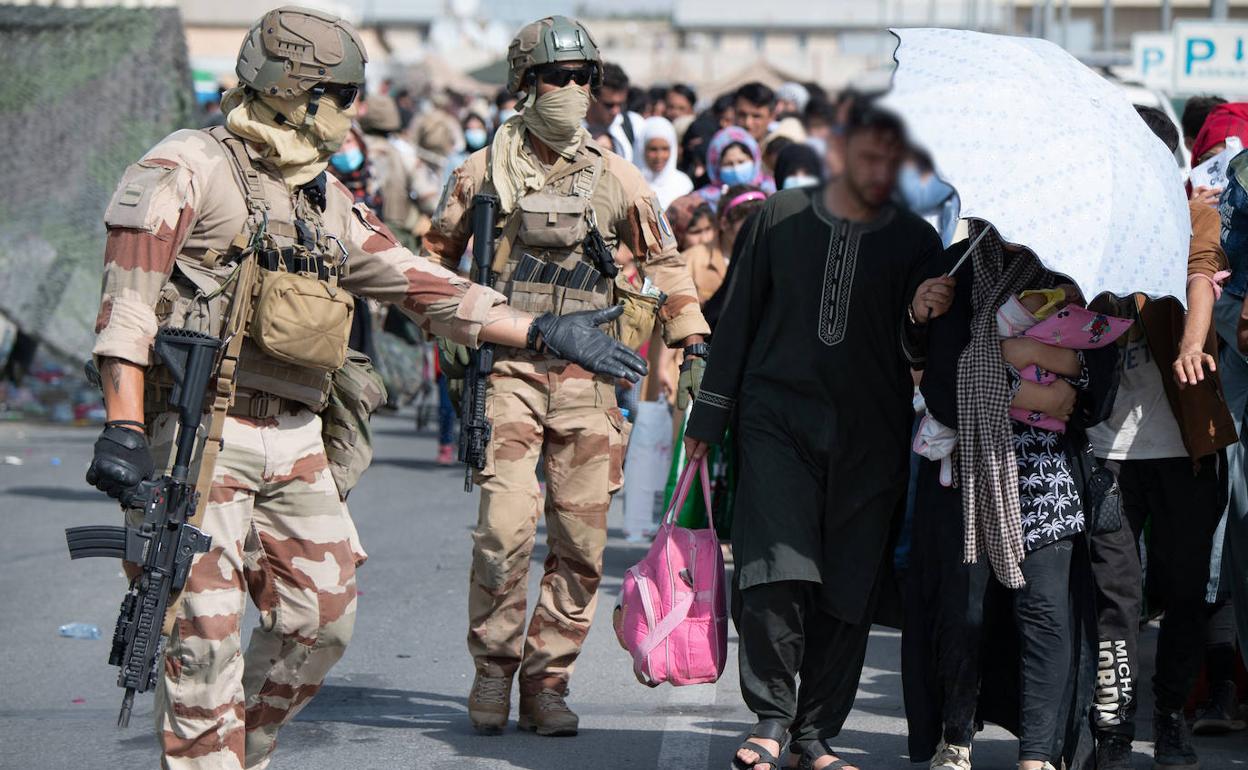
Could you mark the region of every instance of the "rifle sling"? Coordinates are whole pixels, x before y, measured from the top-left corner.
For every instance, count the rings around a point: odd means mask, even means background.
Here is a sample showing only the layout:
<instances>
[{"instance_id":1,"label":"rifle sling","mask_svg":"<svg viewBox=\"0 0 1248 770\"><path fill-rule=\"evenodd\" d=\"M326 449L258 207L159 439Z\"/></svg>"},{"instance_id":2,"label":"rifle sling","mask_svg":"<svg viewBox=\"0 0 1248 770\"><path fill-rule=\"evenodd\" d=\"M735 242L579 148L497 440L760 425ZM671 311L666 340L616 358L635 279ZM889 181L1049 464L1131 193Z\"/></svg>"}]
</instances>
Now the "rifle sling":
<instances>
[{"instance_id":1,"label":"rifle sling","mask_svg":"<svg viewBox=\"0 0 1248 770\"><path fill-rule=\"evenodd\" d=\"M221 449L225 418L232 403L237 382L238 364L253 304L252 295L259 271L259 266L252 247L250 233L244 232L236 236L234 245L242 251L232 280L236 282L223 332L224 348L213 384L211 413L194 486L197 495L195 509L187 520L188 524L200 528L210 496L215 467ZM215 139L225 146L239 186L253 215L263 212L268 207L262 195L256 174L239 140L226 132L210 132ZM169 635L173 630L181 600L181 592L170 598L162 626L162 634Z\"/></svg>"}]
</instances>

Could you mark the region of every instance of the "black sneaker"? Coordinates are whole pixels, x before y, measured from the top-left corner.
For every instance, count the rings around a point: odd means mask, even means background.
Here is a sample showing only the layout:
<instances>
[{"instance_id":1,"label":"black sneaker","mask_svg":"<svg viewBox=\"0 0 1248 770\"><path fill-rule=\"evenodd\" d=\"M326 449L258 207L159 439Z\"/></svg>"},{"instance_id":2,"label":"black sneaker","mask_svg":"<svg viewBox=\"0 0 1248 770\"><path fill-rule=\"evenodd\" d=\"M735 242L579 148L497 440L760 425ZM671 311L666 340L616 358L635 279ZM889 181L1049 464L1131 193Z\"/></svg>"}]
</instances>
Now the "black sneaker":
<instances>
[{"instance_id":1,"label":"black sneaker","mask_svg":"<svg viewBox=\"0 0 1248 770\"><path fill-rule=\"evenodd\" d=\"M1243 730L1245 729L1245 722L1238 718L1239 709L1236 688L1234 682L1226 681L1213 686L1209 704L1198 713L1192 728L1193 733L1200 735L1214 735Z\"/></svg>"},{"instance_id":2,"label":"black sneaker","mask_svg":"<svg viewBox=\"0 0 1248 770\"><path fill-rule=\"evenodd\" d=\"M1132 740L1129 736L1113 733L1098 733L1096 748L1096 770L1132 770Z\"/></svg>"},{"instance_id":3,"label":"black sneaker","mask_svg":"<svg viewBox=\"0 0 1248 770\"><path fill-rule=\"evenodd\" d=\"M1155 710L1153 723L1154 733L1154 770L1199 770L1199 761L1191 743L1191 736L1182 711L1167 711Z\"/></svg>"}]
</instances>

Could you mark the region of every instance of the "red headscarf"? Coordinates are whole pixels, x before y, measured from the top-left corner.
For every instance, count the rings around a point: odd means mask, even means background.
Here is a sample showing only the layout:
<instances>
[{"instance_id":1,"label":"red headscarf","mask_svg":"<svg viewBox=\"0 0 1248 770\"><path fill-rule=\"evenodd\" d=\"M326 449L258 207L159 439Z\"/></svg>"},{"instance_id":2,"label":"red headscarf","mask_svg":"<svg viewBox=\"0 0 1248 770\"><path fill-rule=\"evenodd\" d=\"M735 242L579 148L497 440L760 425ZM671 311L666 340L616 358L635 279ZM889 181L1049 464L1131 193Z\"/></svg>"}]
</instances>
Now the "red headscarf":
<instances>
[{"instance_id":1,"label":"red headscarf","mask_svg":"<svg viewBox=\"0 0 1248 770\"><path fill-rule=\"evenodd\" d=\"M1193 144L1191 155L1193 165L1197 164L1199 158L1211 148L1223 142L1230 136L1238 136L1247 148L1248 146L1248 103L1227 103L1217 107L1209 113Z\"/></svg>"}]
</instances>

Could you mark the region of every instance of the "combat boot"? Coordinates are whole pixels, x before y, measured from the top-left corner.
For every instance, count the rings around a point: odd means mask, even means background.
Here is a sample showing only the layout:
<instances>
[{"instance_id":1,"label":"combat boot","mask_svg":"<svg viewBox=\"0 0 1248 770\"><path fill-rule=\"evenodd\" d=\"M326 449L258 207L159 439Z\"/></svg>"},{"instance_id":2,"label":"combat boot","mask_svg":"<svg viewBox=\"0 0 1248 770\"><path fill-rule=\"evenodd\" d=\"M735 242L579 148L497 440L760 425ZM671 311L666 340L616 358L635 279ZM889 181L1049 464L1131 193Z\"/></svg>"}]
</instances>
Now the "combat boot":
<instances>
[{"instance_id":1,"label":"combat boot","mask_svg":"<svg viewBox=\"0 0 1248 770\"><path fill-rule=\"evenodd\" d=\"M564 694L551 689L544 689L537 693L530 695L521 694L518 729L534 731L540 736L574 736L578 733L579 720L577 715L567 706Z\"/></svg>"},{"instance_id":2,"label":"combat boot","mask_svg":"<svg viewBox=\"0 0 1248 770\"><path fill-rule=\"evenodd\" d=\"M512 676L491 676L477 672L468 701L468 712L472 725L477 732L486 735L497 735L502 733L508 721L510 710L510 700L512 684Z\"/></svg>"},{"instance_id":3,"label":"combat boot","mask_svg":"<svg viewBox=\"0 0 1248 770\"><path fill-rule=\"evenodd\" d=\"M1172 711L1154 710L1154 770L1199 770L1200 764L1191 742L1191 736L1182 710Z\"/></svg>"},{"instance_id":4,"label":"combat boot","mask_svg":"<svg viewBox=\"0 0 1248 770\"><path fill-rule=\"evenodd\" d=\"M1096 770L1132 770L1132 740L1130 736L1113 733L1099 733L1096 742Z\"/></svg>"}]
</instances>

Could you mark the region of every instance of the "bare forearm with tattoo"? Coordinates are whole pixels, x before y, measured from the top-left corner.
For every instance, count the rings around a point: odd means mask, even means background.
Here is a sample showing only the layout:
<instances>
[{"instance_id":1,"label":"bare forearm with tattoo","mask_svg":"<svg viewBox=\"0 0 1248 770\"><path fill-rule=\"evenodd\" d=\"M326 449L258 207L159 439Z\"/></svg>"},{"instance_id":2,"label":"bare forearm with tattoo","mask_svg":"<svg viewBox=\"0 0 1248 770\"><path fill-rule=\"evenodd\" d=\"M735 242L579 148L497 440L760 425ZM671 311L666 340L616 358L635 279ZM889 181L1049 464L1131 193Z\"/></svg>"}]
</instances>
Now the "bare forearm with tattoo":
<instances>
[{"instance_id":1,"label":"bare forearm with tattoo","mask_svg":"<svg viewBox=\"0 0 1248 770\"><path fill-rule=\"evenodd\" d=\"M116 358L105 358L100 363L101 382L108 420L144 421L144 367Z\"/></svg>"}]
</instances>

